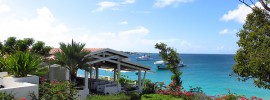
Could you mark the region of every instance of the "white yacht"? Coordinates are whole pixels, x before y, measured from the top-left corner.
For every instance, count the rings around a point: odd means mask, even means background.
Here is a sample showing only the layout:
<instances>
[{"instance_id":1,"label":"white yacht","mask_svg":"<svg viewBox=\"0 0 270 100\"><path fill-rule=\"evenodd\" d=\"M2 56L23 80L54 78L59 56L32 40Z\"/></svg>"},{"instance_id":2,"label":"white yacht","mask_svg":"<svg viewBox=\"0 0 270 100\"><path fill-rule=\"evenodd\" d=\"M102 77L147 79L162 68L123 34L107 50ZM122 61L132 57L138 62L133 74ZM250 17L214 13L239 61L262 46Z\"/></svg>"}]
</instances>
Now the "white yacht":
<instances>
[{"instance_id":1,"label":"white yacht","mask_svg":"<svg viewBox=\"0 0 270 100\"><path fill-rule=\"evenodd\" d=\"M154 62L154 63L157 67L159 69L167 69L166 65L168 64L166 63L162 60L158 61ZM184 67L185 66L182 61L178 64L178 67Z\"/></svg>"},{"instance_id":2,"label":"white yacht","mask_svg":"<svg viewBox=\"0 0 270 100\"><path fill-rule=\"evenodd\" d=\"M152 59L149 55L145 55L135 58L140 61L148 61Z\"/></svg>"}]
</instances>

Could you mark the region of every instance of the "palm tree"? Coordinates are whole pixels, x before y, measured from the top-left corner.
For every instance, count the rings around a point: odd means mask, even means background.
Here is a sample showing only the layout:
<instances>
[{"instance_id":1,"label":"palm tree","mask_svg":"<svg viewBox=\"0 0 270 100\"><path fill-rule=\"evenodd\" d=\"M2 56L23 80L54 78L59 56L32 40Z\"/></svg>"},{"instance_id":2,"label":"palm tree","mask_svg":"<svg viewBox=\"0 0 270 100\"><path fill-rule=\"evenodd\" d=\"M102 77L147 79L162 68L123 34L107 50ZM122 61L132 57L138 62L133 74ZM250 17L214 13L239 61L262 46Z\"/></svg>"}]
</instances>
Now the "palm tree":
<instances>
[{"instance_id":1,"label":"palm tree","mask_svg":"<svg viewBox=\"0 0 270 100\"><path fill-rule=\"evenodd\" d=\"M61 51L57 52L55 55L56 59L56 63L61 65L62 66L66 67L69 71L69 75L70 75L69 79L70 81L74 80L77 74L77 70L85 68L87 66L86 63L90 60L90 56L86 56L91 52L89 51L84 50L85 43L77 43L73 41L73 38L71 44L60 43L60 47Z\"/></svg>"}]
</instances>

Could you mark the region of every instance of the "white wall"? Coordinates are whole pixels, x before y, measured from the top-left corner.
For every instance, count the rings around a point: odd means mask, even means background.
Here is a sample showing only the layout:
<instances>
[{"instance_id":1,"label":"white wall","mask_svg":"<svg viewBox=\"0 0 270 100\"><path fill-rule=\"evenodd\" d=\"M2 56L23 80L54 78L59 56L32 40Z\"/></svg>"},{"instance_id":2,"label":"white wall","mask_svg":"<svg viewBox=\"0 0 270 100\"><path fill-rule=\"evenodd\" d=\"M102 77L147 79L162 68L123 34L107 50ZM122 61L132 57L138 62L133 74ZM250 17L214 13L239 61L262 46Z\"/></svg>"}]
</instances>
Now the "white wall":
<instances>
[{"instance_id":1,"label":"white wall","mask_svg":"<svg viewBox=\"0 0 270 100\"><path fill-rule=\"evenodd\" d=\"M4 85L8 85L8 83L15 82L26 82L34 84L39 84L39 77L37 76L30 76L26 77L17 77L19 78L15 77L4 77L3 79L3 83Z\"/></svg>"},{"instance_id":2,"label":"white wall","mask_svg":"<svg viewBox=\"0 0 270 100\"><path fill-rule=\"evenodd\" d=\"M29 83L19 83L15 82L10 84L15 85L17 86L11 87L7 87L0 89L0 93L1 92L11 93L14 94L15 99L23 98L24 97L28 99L26 100L30 100L33 99L29 96L27 96L31 93L33 93L37 96L35 97L38 97L38 87L39 89L38 85Z\"/></svg>"},{"instance_id":3,"label":"white wall","mask_svg":"<svg viewBox=\"0 0 270 100\"><path fill-rule=\"evenodd\" d=\"M0 72L0 84L4 86L4 88L2 88L1 87L0 92L5 92L14 94L15 99L23 98L23 97L28 99L26 100L30 100L33 99L29 96L27 96L31 93L34 93L38 99L39 80L39 77L37 76L19 77L21 78L11 77L5 77L7 74L7 72Z\"/></svg>"},{"instance_id":4,"label":"white wall","mask_svg":"<svg viewBox=\"0 0 270 100\"><path fill-rule=\"evenodd\" d=\"M66 80L66 77L68 77L66 73L67 71L68 70L64 67L62 67L59 65L53 64L55 65L51 65L49 68L49 80Z\"/></svg>"}]
</instances>

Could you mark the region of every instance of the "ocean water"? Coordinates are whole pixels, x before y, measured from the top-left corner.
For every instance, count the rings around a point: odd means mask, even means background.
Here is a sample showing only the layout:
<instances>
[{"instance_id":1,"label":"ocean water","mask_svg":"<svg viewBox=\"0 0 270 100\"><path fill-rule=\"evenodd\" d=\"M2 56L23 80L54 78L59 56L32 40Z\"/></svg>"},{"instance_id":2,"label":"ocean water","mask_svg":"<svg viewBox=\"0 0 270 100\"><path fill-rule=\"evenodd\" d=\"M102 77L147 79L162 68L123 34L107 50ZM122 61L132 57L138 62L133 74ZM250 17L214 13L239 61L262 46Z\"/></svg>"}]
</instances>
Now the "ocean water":
<instances>
[{"instance_id":1,"label":"ocean water","mask_svg":"<svg viewBox=\"0 0 270 100\"><path fill-rule=\"evenodd\" d=\"M254 85L252 79L245 82L239 82L235 76L229 76L233 73L232 71L232 67L235 62L234 59L234 55L224 54L180 54L181 59L187 66L179 69L184 73L181 76L183 83L184 89L189 90L189 86L196 87L201 87L204 92L208 95L215 96L221 94L227 94L229 89L232 93L236 93L240 95L245 95L249 97L254 96L260 97L266 100L270 100L270 90L264 89L259 88ZM147 73L146 76L147 79L151 79L154 82L163 82L168 85L171 81L170 77L171 77L172 73L168 70L158 70L153 63L156 61L162 59L155 53L149 55L153 58L151 61L137 61L136 58L144 54L135 54L130 56L131 61L137 62L147 66L151 67L151 70L155 73ZM124 72L120 74L127 75L131 79L135 80L139 78L138 77L135 72ZM109 76L113 76L113 73L110 71L100 70L100 75ZM79 71L78 74L80 75L84 75L84 71Z\"/></svg>"}]
</instances>

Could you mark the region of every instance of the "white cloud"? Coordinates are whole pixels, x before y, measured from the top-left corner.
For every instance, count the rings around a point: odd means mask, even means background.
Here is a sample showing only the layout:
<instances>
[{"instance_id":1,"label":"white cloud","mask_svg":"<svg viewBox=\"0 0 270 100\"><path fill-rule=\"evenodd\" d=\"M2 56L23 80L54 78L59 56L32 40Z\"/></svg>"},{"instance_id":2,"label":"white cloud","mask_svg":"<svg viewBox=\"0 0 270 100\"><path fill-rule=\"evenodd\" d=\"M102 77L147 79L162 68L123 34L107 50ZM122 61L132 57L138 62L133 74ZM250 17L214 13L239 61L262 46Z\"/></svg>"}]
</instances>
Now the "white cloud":
<instances>
[{"instance_id":1,"label":"white cloud","mask_svg":"<svg viewBox=\"0 0 270 100\"><path fill-rule=\"evenodd\" d=\"M231 10L227 12L229 13L224 14L221 19L221 20L226 21L228 21L233 20L243 24L245 22L246 18L247 15L252 12L252 9L248 7L244 4L239 4L237 8L238 9ZM260 3L258 1L255 5L258 7L262 7ZM253 4L252 7L254 7Z\"/></svg>"},{"instance_id":2,"label":"white cloud","mask_svg":"<svg viewBox=\"0 0 270 100\"><path fill-rule=\"evenodd\" d=\"M178 5L180 3L186 3L194 1L192 0L156 0L155 4L154 5L155 7L159 7L160 8L172 5Z\"/></svg>"},{"instance_id":3,"label":"white cloud","mask_svg":"<svg viewBox=\"0 0 270 100\"><path fill-rule=\"evenodd\" d=\"M11 10L11 9L8 5L4 4L1 4L1 0L0 2L0 13L4 13L12 11Z\"/></svg>"},{"instance_id":4,"label":"white cloud","mask_svg":"<svg viewBox=\"0 0 270 100\"><path fill-rule=\"evenodd\" d=\"M121 3L124 4L132 4L136 2L136 0L125 0Z\"/></svg>"},{"instance_id":5,"label":"white cloud","mask_svg":"<svg viewBox=\"0 0 270 100\"><path fill-rule=\"evenodd\" d=\"M71 39L68 35L64 34L70 31L69 30L65 25L60 23L56 23L55 19L53 15L50 10L46 7L44 7L36 10L37 16L33 18L26 18L22 16L16 15L18 16L10 16L8 15L4 16L0 16L0 32L1 34L0 41L2 41L6 39L11 36L14 36L18 38L32 38L46 42L46 44L51 46L58 47L59 42L63 41L63 42L68 40Z\"/></svg>"},{"instance_id":6,"label":"white cloud","mask_svg":"<svg viewBox=\"0 0 270 100\"><path fill-rule=\"evenodd\" d=\"M223 45L216 47L216 50L224 50L225 48L225 46Z\"/></svg>"},{"instance_id":7,"label":"white cloud","mask_svg":"<svg viewBox=\"0 0 270 100\"><path fill-rule=\"evenodd\" d=\"M121 31L109 32L93 32L87 28L75 28L69 27L62 23L57 18L49 8L45 7L40 7L42 8L36 9L34 16L28 17L20 15L16 13L16 9L12 9L12 15L11 12L7 12L8 14L4 14L0 16L0 35L1 33L0 40L1 42L11 36L14 36L20 39L25 38L33 38L36 40L44 41L47 45L55 47L59 47L59 42L70 43L72 37L75 41L85 43L87 48L109 48L117 50L130 51L136 51L151 52L158 51L154 47L155 43L163 42L168 44L170 46L177 48L182 52L188 52L191 50L195 50L189 42L184 40L180 40L175 38L165 39L153 39L149 38L149 34L151 34L151 32L147 27L143 26L134 27L130 29L125 29ZM82 34L75 34L80 33Z\"/></svg>"},{"instance_id":8,"label":"white cloud","mask_svg":"<svg viewBox=\"0 0 270 100\"><path fill-rule=\"evenodd\" d=\"M95 11L99 12L104 10L107 9L118 9L116 8L120 5L119 4L115 2L105 1L101 1L103 2L99 2L97 5L99 6Z\"/></svg>"},{"instance_id":9,"label":"white cloud","mask_svg":"<svg viewBox=\"0 0 270 100\"><path fill-rule=\"evenodd\" d=\"M115 10L119 10L120 7L124 7L122 6L125 5L132 4L136 2L136 0L125 0L121 2L116 2L106 1L102 1L96 4L99 6L98 8L93 11L95 12L99 12L103 11L107 9Z\"/></svg>"},{"instance_id":10,"label":"white cloud","mask_svg":"<svg viewBox=\"0 0 270 100\"><path fill-rule=\"evenodd\" d=\"M235 29L230 31L230 30L226 28L222 30L218 33L222 35L229 34L234 34L238 31Z\"/></svg>"},{"instance_id":11,"label":"white cloud","mask_svg":"<svg viewBox=\"0 0 270 100\"><path fill-rule=\"evenodd\" d=\"M127 21L123 21L119 23L122 25L127 25L129 23Z\"/></svg>"},{"instance_id":12,"label":"white cloud","mask_svg":"<svg viewBox=\"0 0 270 100\"><path fill-rule=\"evenodd\" d=\"M138 27L134 29L129 30L121 32L118 33L120 34L118 34L120 38L127 39L131 38L129 37L135 38L131 36L135 36L139 37L148 35L148 34L150 31L146 28L142 26L139 27Z\"/></svg>"}]
</instances>

